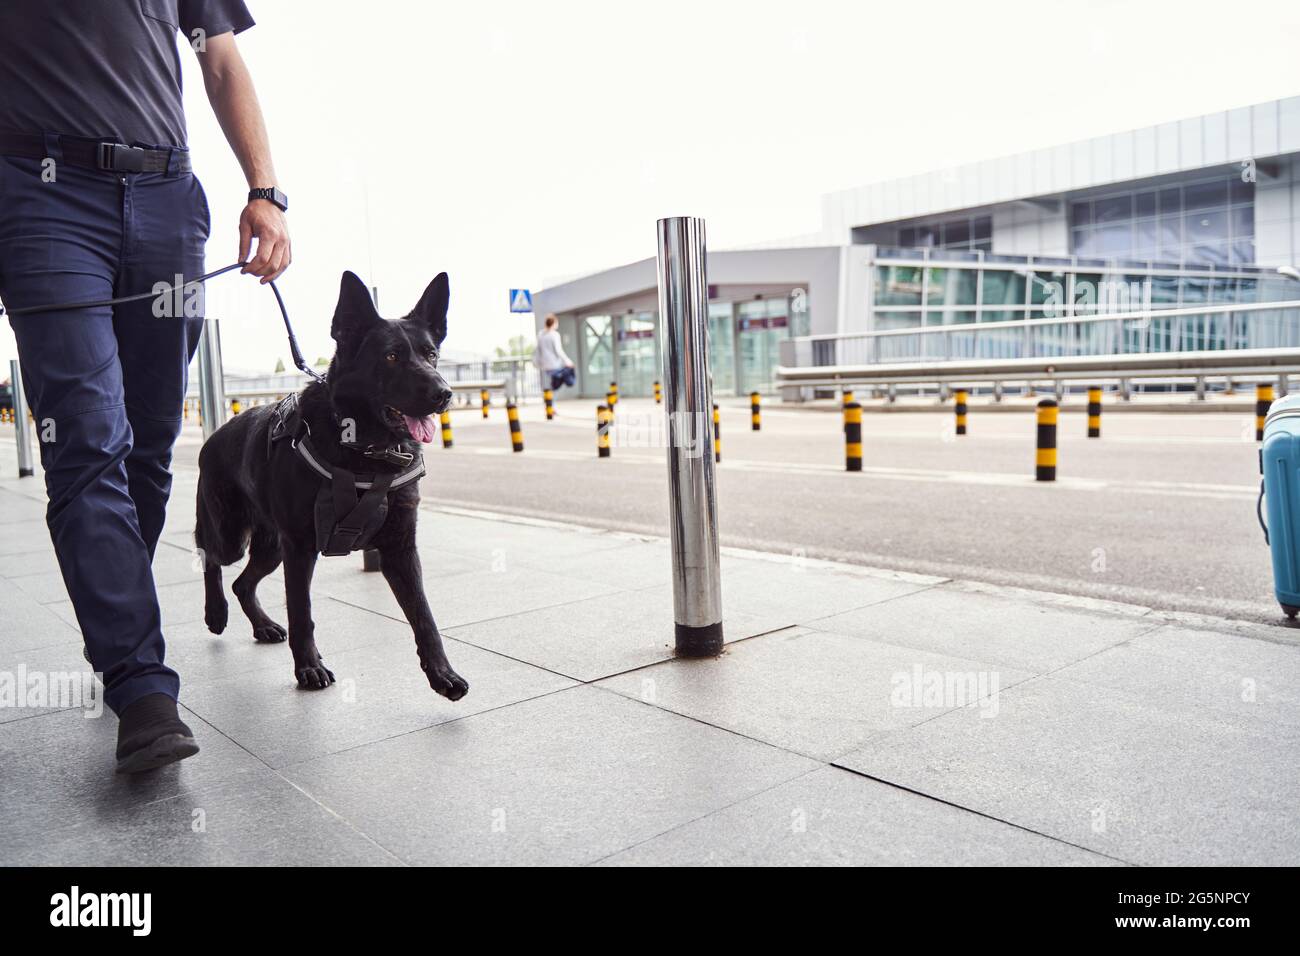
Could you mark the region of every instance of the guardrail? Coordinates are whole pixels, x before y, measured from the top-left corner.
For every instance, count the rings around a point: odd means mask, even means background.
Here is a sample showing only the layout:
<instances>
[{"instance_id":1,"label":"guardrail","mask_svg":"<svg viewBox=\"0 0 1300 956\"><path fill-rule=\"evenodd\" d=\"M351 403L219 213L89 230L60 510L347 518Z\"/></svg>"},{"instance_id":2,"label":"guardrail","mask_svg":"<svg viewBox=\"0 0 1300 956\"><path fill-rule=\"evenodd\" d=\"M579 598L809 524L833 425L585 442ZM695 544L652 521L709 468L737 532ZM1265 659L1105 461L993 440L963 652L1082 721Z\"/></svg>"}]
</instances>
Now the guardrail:
<instances>
[{"instance_id":1,"label":"guardrail","mask_svg":"<svg viewBox=\"0 0 1300 956\"><path fill-rule=\"evenodd\" d=\"M1171 308L1147 308L1135 311L917 327L798 337L782 342L781 367L865 366L886 363L932 363L966 359L1012 359L1096 355L1119 355L1271 348L1300 347L1300 299L1281 302Z\"/></svg>"}]
</instances>

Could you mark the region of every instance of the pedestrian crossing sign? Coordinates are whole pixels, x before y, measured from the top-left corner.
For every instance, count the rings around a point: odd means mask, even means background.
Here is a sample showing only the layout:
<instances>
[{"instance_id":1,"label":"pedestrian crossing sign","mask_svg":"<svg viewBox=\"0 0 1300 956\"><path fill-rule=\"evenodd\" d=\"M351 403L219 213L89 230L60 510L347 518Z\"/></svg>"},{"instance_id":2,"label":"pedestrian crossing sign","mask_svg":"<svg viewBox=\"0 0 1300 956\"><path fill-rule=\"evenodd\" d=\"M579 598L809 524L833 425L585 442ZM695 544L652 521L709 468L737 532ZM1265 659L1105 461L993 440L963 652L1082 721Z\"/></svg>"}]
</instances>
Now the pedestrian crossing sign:
<instances>
[{"instance_id":1,"label":"pedestrian crossing sign","mask_svg":"<svg viewBox=\"0 0 1300 956\"><path fill-rule=\"evenodd\" d=\"M533 311L531 293L528 289L510 289L510 311L513 313L529 313Z\"/></svg>"}]
</instances>

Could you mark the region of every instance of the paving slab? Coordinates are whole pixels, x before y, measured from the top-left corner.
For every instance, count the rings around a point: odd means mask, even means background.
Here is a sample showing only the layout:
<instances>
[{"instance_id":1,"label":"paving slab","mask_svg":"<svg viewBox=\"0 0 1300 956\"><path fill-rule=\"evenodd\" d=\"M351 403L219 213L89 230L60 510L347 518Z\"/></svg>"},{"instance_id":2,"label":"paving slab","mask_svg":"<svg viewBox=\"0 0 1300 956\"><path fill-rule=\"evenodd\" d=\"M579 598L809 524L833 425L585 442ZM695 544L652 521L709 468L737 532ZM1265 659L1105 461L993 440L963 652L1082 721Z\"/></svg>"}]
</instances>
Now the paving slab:
<instances>
[{"instance_id":1,"label":"paving slab","mask_svg":"<svg viewBox=\"0 0 1300 956\"><path fill-rule=\"evenodd\" d=\"M1138 694L1044 676L1003 690L996 719L983 719L973 707L950 712L921 725L877 739L834 762L840 766L1133 863L1148 865L1296 865L1300 860L1300 781L1295 769L1300 733L1208 708L1192 708L1162 699L1158 693Z\"/></svg>"},{"instance_id":2,"label":"paving slab","mask_svg":"<svg viewBox=\"0 0 1300 956\"><path fill-rule=\"evenodd\" d=\"M728 645L723 657L696 661L672 661L612 677L597 685L659 707L818 759L828 760L857 748L876 735L921 723L987 693L986 710L994 705L992 694L1034 675L1005 668L988 669L988 665L846 635L794 629L764 635ZM919 693L903 700L896 690L914 681L917 674L961 678L962 699L927 705Z\"/></svg>"},{"instance_id":3,"label":"paving slab","mask_svg":"<svg viewBox=\"0 0 1300 956\"><path fill-rule=\"evenodd\" d=\"M1118 866L1112 859L834 767L825 767L780 785L601 860L603 866Z\"/></svg>"},{"instance_id":4,"label":"paving slab","mask_svg":"<svg viewBox=\"0 0 1300 956\"><path fill-rule=\"evenodd\" d=\"M1142 635L1125 644L1113 647L1053 673L1056 678L1104 686L1190 709L1208 708L1300 731L1300 643L1257 640L1249 637L1169 626Z\"/></svg>"},{"instance_id":5,"label":"paving slab","mask_svg":"<svg viewBox=\"0 0 1300 956\"><path fill-rule=\"evenodd\" d=\"M442 630L479 621L483 621L614 593L616 589L602 582L577 579L517 566L495 573L462 572L444 577L425 571L425 590L435 619ZM370 574L355 578L330 582L326 592L330 597L403 621L404 616L382 574Z\"/></svg>"},{"instance_id":6,"label":"paving slab","mask_svg":"<svg viewBox=\"0 0 1300 956\"><path fill-rule=\"evenodd\" d=\"M815 762L592 687L575 688L292 767L284 773L318 800L410 864L581 864L595 861L816 768Z\"/></svg>"},{"instance_id":7,"label":"paving slab","mask_svg":"<svg viewBox=\"0 0 1300 956\"><path fill-rule=\"evenodd\" d=\"M47 831L28 830L15 834L0 851L5 865L47 865L54 861L63 866L399 866L398 859L272 771L252 770L232 782L146 803L109 804L92 820L75 821Z\"/></svg>"},{"instance_id":8,"label":"paving slab","mask_svg":"<svg viewBox=\"0 0 1300 956\"><path fill-rule=\"evenodd\" d=\"M24 592L8 579L0 579L0 630L0 662L5 659L3 655L29 649L50 646L80 639L80 634L75 625L71 625L49 605L42 605Z\"/></svg>"},{"instance_id":9,"label":"paving slab","mask_svg":"<svg viewBox=\"0 0 1300 956\"><path fill-rule=\"evenodd\" d=\"M0 724L47 714L55 710L81 708L93 710L102 706L102 686L84 656L84 644L75 632L69 640L54 645L21 650L0 652Z\"/></svg>"},{"instance_id":10,"label":"paving slab","mask_svg":"<svg viewBox=\"0 0 1300 956\"><path fill-rule=\"evenodd\" d=\"M447 633L459 640L486 648L583 681L591 681L674 657L674 627L671 591L659 587L646 590L612 592L597 597L451 628ZM783 626L781 615L760 616L724 609L724 639L730 643Z\"/></svg>"},{"instance_id":11,"label":"paving slab","mask_svg":"<svg viewBox=\"0 0 1300 956\"><path fill-rule=\"evenodd\" d=\"M1106 615L1049 602L1036 603L996 593L985 593L940 585L889 601L802 623L816 629L861 636L885 642L1044 674L1154 629L1160 623L1135 616Z\"/></svg>"},{"instance_id":12,"label":"paving slab","mask_svg":"<svg viewBox=\"0 0 1300 956\"><path fill-rule=\"evenodd\" d=\"M65 710L0 724L0 823L0 864L7 863L6 848L21 837L28 841L52 834L69 825L113 819L122 809L185 795L217 785L234 783L239 776L264 765L182 705L182 718L194 731L202 752L196 756L147 774L119 775L114 772L117 720L107 711L99 718L86 718L81 711ZM59 862L55 857L46 856L45 863Z\"/></svg>"},{"instance_id":13,"label":"paving slab","mask_svg":"<svg viewBox=\"0 0 1300 956\"><path fill-rule=\"evenodd\" d=\"M281 767L445 723L573 686L575 681L509 658L451 640L445 644L454 668L470 683L470 693L456 703L439 696L428 686L409 631L398 639L366 644L350 649L333 649L322 640L323 659L336 676L337 684L322 690L304 690L297 687L286 646L282 667L254 669L236 676L189 685L182 691L185 705L271 767Z\"/></svg>"}]
</instances>

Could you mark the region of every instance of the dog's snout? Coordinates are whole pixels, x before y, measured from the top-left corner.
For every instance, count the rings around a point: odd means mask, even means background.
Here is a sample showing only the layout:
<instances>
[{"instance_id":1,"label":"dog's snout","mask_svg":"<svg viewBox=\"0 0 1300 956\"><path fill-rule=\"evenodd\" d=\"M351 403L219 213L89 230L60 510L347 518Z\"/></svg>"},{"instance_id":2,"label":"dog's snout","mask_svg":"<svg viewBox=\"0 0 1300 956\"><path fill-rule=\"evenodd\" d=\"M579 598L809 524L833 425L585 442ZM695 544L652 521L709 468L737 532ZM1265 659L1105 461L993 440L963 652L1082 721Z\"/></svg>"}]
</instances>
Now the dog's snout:
<instances>
[{"instance_id":1,"label":"dog's snout","mask_svg":"<svg viewBox=\"0 0 1300 956\"><path fill-rule=\"evenodd\" d=\"M444 383L440 382L434 386L433 393L433 399L435 411L439 413L443 412L450 406L453 393L451 388Z\"/></svg>"}]
</instances>

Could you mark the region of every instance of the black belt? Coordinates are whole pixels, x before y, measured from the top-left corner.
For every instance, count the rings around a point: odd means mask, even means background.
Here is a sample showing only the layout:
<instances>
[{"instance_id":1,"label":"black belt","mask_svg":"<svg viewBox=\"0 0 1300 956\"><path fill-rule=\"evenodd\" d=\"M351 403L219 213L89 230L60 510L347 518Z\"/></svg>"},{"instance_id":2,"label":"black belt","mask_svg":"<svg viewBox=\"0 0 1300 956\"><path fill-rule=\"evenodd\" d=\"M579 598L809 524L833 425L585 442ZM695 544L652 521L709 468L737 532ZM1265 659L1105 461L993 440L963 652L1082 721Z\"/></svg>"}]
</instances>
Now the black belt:
<instances>
[{"instance_id":1,"label":"black belt","mask_svg":"<svg viewBox=\"0 0 1300 956\"><path fill-rule=\"evenodd\" d=\"M171 156L172 172L178 173L190 173L191 165L187 150L158 149L130 146L109 141L63 136L57 137L64 163L89 169L116 172L167 172ZM49 158L44 136L40 135L0 133L0 154L39 160Z\"/></svg>"}]
</instances>

